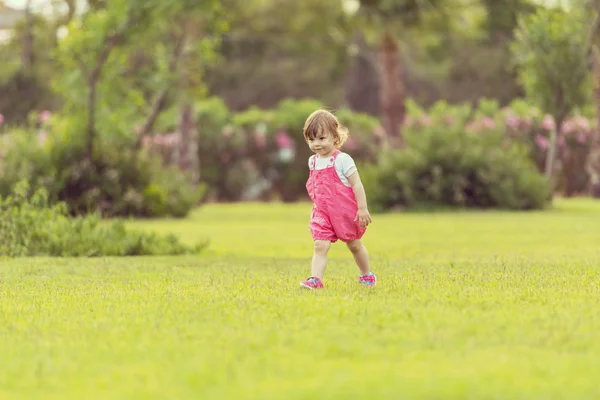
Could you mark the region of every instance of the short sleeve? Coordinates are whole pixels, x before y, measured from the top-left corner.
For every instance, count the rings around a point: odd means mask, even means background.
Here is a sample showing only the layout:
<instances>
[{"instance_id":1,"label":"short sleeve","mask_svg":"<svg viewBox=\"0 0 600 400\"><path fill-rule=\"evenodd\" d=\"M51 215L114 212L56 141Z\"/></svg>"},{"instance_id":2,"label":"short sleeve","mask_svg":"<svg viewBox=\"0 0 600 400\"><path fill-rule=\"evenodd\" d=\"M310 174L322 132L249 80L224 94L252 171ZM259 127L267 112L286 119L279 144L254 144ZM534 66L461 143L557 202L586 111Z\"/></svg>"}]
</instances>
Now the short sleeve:
<instances>
[{"instance_id":1,"label":"short sleeve","mask_svg":"<svg viewBox=\"0 0 600 400\"><path fill-rule=\"evenodd\" d=\"M340 153L337 158L336 162L340 168L343 175L347 178L355 172L357 168L353 159L349 154L345 153Z\"/></svg>"},{"instance_id":2,"label":"short sleeve","mask_svg":"<svg viewBox=\"0 0 600 400\"><path fill-rule=\"evenodd\" d=\"M316 155L313 155L309 157L308 162L308 167L310 171L312 169L312 165L313 159L315 156Z\"/></svg>"}]
</instances>

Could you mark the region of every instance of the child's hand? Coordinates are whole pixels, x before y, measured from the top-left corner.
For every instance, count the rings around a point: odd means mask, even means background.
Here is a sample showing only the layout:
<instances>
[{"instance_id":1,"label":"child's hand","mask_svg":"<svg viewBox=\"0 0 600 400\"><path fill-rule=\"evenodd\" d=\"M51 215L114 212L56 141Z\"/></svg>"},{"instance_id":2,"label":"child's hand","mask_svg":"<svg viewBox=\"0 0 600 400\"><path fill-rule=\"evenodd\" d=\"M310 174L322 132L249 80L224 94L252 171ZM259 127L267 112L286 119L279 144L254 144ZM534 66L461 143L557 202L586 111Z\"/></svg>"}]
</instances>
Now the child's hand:
<instances>
[{"instance_id":1,"label":"child's hand","mask_svg":"<svg viewBox=\"0 0 600 400\"><path fill-rule=\"evenodd\" d=\"M362 228L360 229L364 228L369 225L372 221L372 219L368 209L360 209L359 207L359 209L356 216L354 221L359 221L359 226Z\"/></svg>"}]
</instances>

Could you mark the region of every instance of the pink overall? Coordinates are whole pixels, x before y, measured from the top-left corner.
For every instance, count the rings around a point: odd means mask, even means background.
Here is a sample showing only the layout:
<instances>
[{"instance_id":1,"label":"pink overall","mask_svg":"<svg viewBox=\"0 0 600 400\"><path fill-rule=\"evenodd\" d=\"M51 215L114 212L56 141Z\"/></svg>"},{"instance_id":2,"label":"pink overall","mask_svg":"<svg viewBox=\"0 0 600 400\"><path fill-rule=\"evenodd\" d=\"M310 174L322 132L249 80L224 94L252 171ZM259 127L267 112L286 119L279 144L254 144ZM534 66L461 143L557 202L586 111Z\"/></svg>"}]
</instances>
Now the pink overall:
<instances>
[{"instance_id":1,"label":"pink overall","mask_svg":"<svg viewBox=\"0 0 600 400\"><path fill-rule=\"evenodd\" d=\"M316 170L316 154L313 158L309 176L306 186L309 195L314 203L309 227L314 240L325 240L333 242L339 240L346 242L362 238L367 228L360 228L359 222L354 220L357 214L358 206L353 189L345 185L340 179L333 165L340 151L336 151L329 160L327 167L321 170Z\"/></svg>"}]
</instances>

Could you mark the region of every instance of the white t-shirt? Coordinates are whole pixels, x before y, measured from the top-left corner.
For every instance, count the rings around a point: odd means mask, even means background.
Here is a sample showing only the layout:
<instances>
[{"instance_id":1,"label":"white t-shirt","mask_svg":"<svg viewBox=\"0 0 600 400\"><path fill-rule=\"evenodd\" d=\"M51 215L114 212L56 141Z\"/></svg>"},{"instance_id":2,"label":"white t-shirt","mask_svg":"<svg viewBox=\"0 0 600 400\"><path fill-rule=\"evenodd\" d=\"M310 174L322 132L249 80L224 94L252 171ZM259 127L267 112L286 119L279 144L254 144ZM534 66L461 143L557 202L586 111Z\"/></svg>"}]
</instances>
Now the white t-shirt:
<instances>
[{"instance_id":1,"label":"white t-shirt","mask_svg":"<svg viewBox=\"0 0 600 400\"><path fill-rule=\"evenodd\" d=\"M357 169L354 161L350 155L341 151L337 156L335 161L334 166L339 177L343 184L349 187L350 185L348 177L354 173ZM320 170L325 168L329 165L330 157L324 158L314 155L309 158L308 165L310 170L312 167L313 160L316 156L315 170Z\"/></svg>"}]
</instances>

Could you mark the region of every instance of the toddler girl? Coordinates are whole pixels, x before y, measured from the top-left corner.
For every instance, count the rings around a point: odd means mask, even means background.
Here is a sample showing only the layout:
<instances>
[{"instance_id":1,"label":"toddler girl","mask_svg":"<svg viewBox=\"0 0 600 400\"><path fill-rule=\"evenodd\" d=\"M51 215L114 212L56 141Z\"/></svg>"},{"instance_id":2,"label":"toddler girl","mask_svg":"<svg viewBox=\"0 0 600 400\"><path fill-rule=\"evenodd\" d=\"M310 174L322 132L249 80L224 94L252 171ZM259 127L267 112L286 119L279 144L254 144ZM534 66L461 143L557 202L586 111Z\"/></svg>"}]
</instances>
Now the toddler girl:
<instances>
[{"instance_id":1,"label":"toddler girl","mask_svg":"<svg viewBox=\"0 0 600 400\"><path fill-rule=\"evenodd\" d=\"M358 279L361 284L372 286L376 285L376 277L370 270L368 253L361 241L367 226L372 221L367 205L366 194L353 159L347 154L339 150L347 139L348 133L333 114L324 110L317 110L310 115L304 125L304 137L310 148L315 154L308 159L310 173L306 186L309 195L314 202L309 226L314 242L314 251L311 270L311 276L299 285L309 289L323 288L323 278L327 264L327 257L331 244L339 240L345 242L352 254L361 273Z\"/></svg>"}]
</instances>

